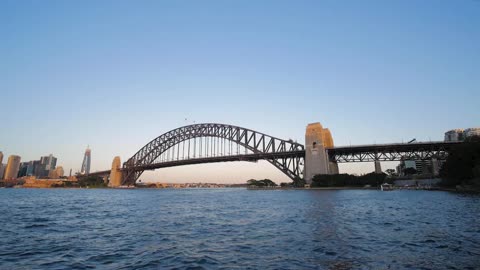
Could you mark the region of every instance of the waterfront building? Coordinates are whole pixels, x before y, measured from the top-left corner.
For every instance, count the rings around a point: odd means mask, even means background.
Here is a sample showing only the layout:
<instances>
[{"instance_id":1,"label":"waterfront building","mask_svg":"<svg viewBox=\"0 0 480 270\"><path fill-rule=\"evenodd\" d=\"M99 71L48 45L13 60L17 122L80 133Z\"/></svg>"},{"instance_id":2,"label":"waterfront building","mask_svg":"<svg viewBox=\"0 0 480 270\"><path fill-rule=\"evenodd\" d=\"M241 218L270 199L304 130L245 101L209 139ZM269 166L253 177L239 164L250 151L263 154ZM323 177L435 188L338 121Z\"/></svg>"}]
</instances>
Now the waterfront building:
<instances>
[{"instance_id":1,"label":"waterfront building","mask_svg":"<svg viewBox=\"0 0 480 270\"><path fill-rule=\"evenodd\" d=\"M29 161L26 173L27 176L37 176L36 172L38 172L38 167L39 169L41 165L40 160L35 160L33 161Z\"/></svg>"},{"instance_id":2,"label":"waterfront building","mask_svg":"<svg viewBox=\"0 0 480 270\"><path fill-rule=\"evenodd\" d=\"M464 134L465 138L467 138L473 136L480 136L480 128L468 128L464 130Z\"/></svg>"},{"instance_id":3,"label":"waterfront building","mask_svg":"<svg viewBox=\"0 0 480 270\"><path fill-rule=\"evenodd\" d=\"M85 152L84 157L82 164L80 173L83 174L87 175L90 173L91 155L91 151L88 146Z\"/></svg>"},{"instance_id":4,"label":"waterfront building","mask_svg":"<svg viewBox=\"0 0 480 270\"><path fill-rule=\"evenodd\" d=\"M57 158L51 154L48 156L44 156L40 159L42 166L43 164L46 171L54 170L56 167Z\"/></svg>"},{"instance_id":5,"label":"waterfront building","mask_svg":"<svg viewBox=\"0 0 480 270\"><path fill-rule=\"evenodd\" d=\"M467 138L473 136L480 136L480 128L469 128L465 129L454 129L446 132L445 134L444 141L448 142L452 142L463 141Z\"/></svg>"},{"instance_id":6,"label":"waterfront building","mask_svg":"<svg viewBox=\"0 0 480 270\"><path fill-rule=\"evenodd\" d=\"M29 163L30 162L21 162L20 164L19 171L17 177L22 177L27 176L27 171Z\"/></svg>"},{"instance_id":7,"label":"waterfront building","mask_svg":"<svg viewBox=\"0 0 480 270\"><path fill-rule=\"evenodd\" d=\"M64 177L64 170L62 166L58 166L55 171L56 171L57 177Z\"/></svg>"},{"instance_id":8,"label":"waterfront building","mask_svg":"<svg viewBox=\"0 0 480 270\"><path fill-rule=\"evenodd\" d=\"M6 166L6 164L4 164L0 163L0 180L2 180L5 172Z\"/></svg>"},{"instance_id":9,"label":"waterfront building","mask_svg":"<svg viewBox=\"0 0 480 270\"><path fill-rule=\"evenodd\" d=\"M16 155L11 155L8 160L5 172L4 179L8 180L11 179L15 179L17 176L19 171L20 165L20 160L21 160L20 156Z\"/></svg>"},{"instance_id":10,"label":"waterfront building","mask_svg":"<svg viewBox=\"0 0 480 270\"><path fill-rule=\"evenodd\" d=\"M2 171L3 165L3 154L0 150L0 171ZM3 174L0 174L0 180L3 179Z\"/></svg>"},{"instance_id":11,"label":"waterfront building","mask_svg":"<svg viewBox=\"0 0 480 270\"><path fill-rule=\"evenodd\" d=\"M462 129L452 129L454 130L447 131L445 134L444 141L448 142L452 142L463 141L463 134L464 130Z\"/></svg>"},{"instance_id":12,"label":"waterfront building","mask_svg":"<svg viewBox=\"0 0 480 270\"><path fill-rule=\"evenodd\" d=\"M57 160L58 159L51 154L48 156L42 156L40 159L40 164L37 165L33 167L34 172L33 176L34 175L40 178L48 177L50 172L51 171L55 170L57 161Z\"/></svg>"},{"instance_id":13,"label":"waterfront building","mask_svg":"<svg viewBox=\"0 0 480 270\"><path fill-rule=\"evenodd\" d=\"M49 178L54 179L60 178L64 176L64 171L62 166L58 166L55 170L50 170L49 173Z\"/></svg>"},{"instance_id":14,"label":"waterfront building","mask_svg":"<svg viewBox=\"0 0 480 270\"><path fill-rule=\"evenodd\" d=\"M434 176L438 175L439 171L439 170L445 161L441 160L402 160L398 166L396 168L397 174L400 176L404 176L406 175L405 170L409 168L413 168L416 172L415 175L422 175L431 174Z\"/></svg>"}]
</instances>

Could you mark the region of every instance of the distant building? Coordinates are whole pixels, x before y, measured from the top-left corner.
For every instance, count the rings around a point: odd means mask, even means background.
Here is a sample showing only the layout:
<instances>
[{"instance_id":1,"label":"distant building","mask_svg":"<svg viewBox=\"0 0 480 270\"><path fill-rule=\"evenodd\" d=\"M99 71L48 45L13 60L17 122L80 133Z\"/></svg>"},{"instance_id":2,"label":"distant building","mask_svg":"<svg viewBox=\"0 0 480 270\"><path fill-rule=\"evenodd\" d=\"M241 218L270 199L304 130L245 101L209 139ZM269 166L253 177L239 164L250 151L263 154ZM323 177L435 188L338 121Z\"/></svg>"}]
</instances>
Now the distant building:
<instances>
[{"instance_id":1,"label":"distant building","mask_svg":"<svg viewBox=\"0 0 480 270\"><path fill-rule=\"evenodd\" d=\"M83 174L87 175L90 173L91 155L91 151L88 146L85 152L84 157L82 164L80 173Z\"/></svg>"},{"instance_id":2,"label":"distant building","mask_svg":"<svg viewBox=\"0 0 480 270\"><path fill-rule=\"evenodd\" d=\"M9 179L15 179L17 176L19 171L20 165L20 160L21 160L20 156L14 155L9 156L9 157L5 172L4 179L8 180Z\"/></svg>"},{"instance_id":3,"label":"distant building","mask_svg":"<svg viewBox=\"0 0 480 270\"><path fill-rule=\"evenodd\" d=\"M64 170L62 166L58 166L56 169L56 173L58 177L64 177Z\"/></svg>"},{"instance_id":4,"label":"distant building","mask_svg":"<svg viewBox=\"0 0 480 270\"><path fill-rule=\"evenodd\" d=\"M56 167L57 158L51 154L48 156L41 157L40 162L41 160L41 164L45 166L45 170L50 171L50 170L54 170Z\"/></svg>"},{"instance_id":5,"label":"distant building","mask_svg":"<svg viewBox=\"0 0 480 270\"><path fill-rule=\"evenodd\" d=\"M445 134L444 141L449 142L454 142L463 141L467 138L473 136L480 136L480 128L469 128L465 129L454 129L446 132Z\"/></svg>"},{"instance_id":6,"label":"distant building","mask_svg":"<svg viewBox=\"0 0 480 270\"><path fill-rule=\"evenodd\" d=\"M0 163L0 180L1 180L3 179L6 167L6 164L4 164Z\"/></svg>"},{"instance_id":7,"label":"distant building","mask_svg":"<svg viewBox=\"0 0 480 270\"><path fill-rule=\"evenodd\" d=\"M64 176L64 171L62 166L58 166L55 170L50 170L49 173L49 178L55 179L60 178Z\"/></svg>"},{"instance_id":8,"label":"distant building","mask_svg":"<svg viewBox=\"0 0 480 270\"><path fill-rule=\"evenodd\" d=\"M2 164L3 160L3 154L0 150L0 170L1 172L3 168L3 172L5 168L3 166L3 162ZM0 173L0 180L3 179L3 175L4 174Z\"/></svg>"},{"instance_id":9,"label":"distant building","mask_svg":"<svg viewBox=\"0 0 480 270\"><path fill-rule=\"evenodd\" d=\"M41 169L41 164L40 160L36 160L32 161L29 161L28 164L26 175L27 176L38 176L37 174L39 170L40 167Z\"/></svg>"},{"instance_id":10,"label":"distant building","mask_svg":"<svg viewBox=\"0 0 480 270\"><path fill-rule=\"evenodd\" d=\"M415 175L420 175L431 174L436 175L439 173L438 170L443 165L444 161L440 160L402 160L398 166L396 168L397 174L400 176L404 176L406 175L405 170L409 168L413 168L416 172ZM435 162L436 164L433 163Z\"/></svg>"},{"instance_id":11,"label":"distant building","mask_svg":"<svg viewBox=\"0 0 480 270\"><path fill-rule=\"evenodd\" d=\"M464 130L464 134L465 138L467 138L473 136L480 136L480 128L468 128Z\"/></svg>"},{"instance_id":12,"label":"distant building","mask_svg":"<svg viewBox=\"0 0 480 270\"><path fill-rule=\"evenodd\" d=\"M43 178L48 177L48 176L50 172L51 171L55 170L57 161L57 160L58 159L51 154L48 156L42 156L40 159L39 164L32 164L32 165L34 171L33 175L39 178Z\"/></svg>"},{"instance_id":13,"label":"distant building","mask_svg":"<svg viewBox=\"0 0 480 270\"><path fill-rule=\"evenodd\" d=\"M30 162L21 162L20 164L19 171L17 177L22 177L27 176L27 171L29 163Z\"/></svg>"},{"instance_id":14,"label":"distant building","mask_svg":"<svg viewBox=\"0 0 480 270\"><path fill-rule=\"evenodd\" d=\"M463 137L464 130L462 129L452 129L454 130L447 131L445 134L445 136L444 141L448 142L452 142L463 141L464 139L464 135Z\"/></svg>"}]
</instances>

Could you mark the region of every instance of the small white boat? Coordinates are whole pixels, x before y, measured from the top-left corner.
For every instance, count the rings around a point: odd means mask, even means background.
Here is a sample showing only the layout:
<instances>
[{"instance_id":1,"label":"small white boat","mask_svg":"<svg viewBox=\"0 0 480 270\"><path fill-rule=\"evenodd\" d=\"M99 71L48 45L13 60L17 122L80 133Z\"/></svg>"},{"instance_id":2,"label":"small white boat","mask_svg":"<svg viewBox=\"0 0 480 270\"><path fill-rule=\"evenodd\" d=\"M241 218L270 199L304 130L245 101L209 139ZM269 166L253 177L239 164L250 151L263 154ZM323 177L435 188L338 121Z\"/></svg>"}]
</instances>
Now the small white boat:
<instances>
[{"instance_id":1,"label":"small white boat","mask_svg":"<svg viewBox=\"0 0 480 270\"><path fill-rule=\"evenodd\" d=\"M393 185L386 183L384 183L380 185L381 189L381 191L389 191L393 190Z\"/></svg>"}]
</instances>

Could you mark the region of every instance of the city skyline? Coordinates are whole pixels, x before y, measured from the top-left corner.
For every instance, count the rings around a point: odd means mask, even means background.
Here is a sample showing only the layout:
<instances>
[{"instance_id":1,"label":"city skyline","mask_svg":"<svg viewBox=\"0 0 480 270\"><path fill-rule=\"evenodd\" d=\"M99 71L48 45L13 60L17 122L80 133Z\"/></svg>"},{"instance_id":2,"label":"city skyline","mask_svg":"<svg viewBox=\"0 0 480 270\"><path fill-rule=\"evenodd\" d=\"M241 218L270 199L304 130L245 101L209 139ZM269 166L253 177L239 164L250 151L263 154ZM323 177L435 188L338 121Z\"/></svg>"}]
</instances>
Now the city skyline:
<instances>
[{"instance_id":1,"label":"city skyline","mask_svg":"<svg viewBox=\"0 0 480 270\"><path fill-rule=\"evenodd\" d=\"M91 171L108 169L117 154L123 162L150 140L169 130L195 122L216 122L241 126L303 143L306 124L318 121L330 128L335 145L401 142L415 138L419 141L441 141L446 131L457 128L477 127L480 77L480 34L479 3L475 1L450 2L428 1L417 3L371 1L344 6L331 2L306 2L301 6L290 3L236 3L233 7L217 2L194 3L187 7L171 3L151 3L143 6L105 1L92 7L89 3L31 2L31 6L13 2L0 2L0 24L8 26L0 29L5 41L0 44L0 84L2 95L4 110L14 114L6 118L8 131L0 134L0 149L6 157L18 154L25 161L35 160L48 153L53 153L66 170L79 171L86 146L92 147ZM145 176L189 182L199 178L226 183L233 179L270 178L285 180L269 163L208 164L158 170ZM347 170L360 173L373 171L373 164L359 164Z\"/></svg>"}]
</instances>

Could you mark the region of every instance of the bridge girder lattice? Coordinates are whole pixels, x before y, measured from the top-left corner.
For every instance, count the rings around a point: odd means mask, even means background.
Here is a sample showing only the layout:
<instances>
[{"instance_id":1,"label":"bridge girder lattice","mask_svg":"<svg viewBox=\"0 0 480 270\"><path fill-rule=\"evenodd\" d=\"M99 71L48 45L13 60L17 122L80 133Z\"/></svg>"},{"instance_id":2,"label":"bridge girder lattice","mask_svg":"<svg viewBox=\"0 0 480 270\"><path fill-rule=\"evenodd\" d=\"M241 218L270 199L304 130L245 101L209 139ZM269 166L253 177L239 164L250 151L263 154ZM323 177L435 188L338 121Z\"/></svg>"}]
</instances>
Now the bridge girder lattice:
<instances>
[{"instance_id":1,"label":"bridge girder lattice","mask_svg":"<svg viewBox=\"0 0 480 270\"><path fill-rule=\"evenodd\" d=\"M249 161L266 160L284 173L295 182L303 178L304 146L291 140L284 140L245 128L226 124L207 123L189 125L172 130L161 135L151 141L143 147L134 155L123 164L122 170L124 174L122 185L133 185L144 171L158 168L203 163L227 161Z\"/></svg>"}]
</instances>

